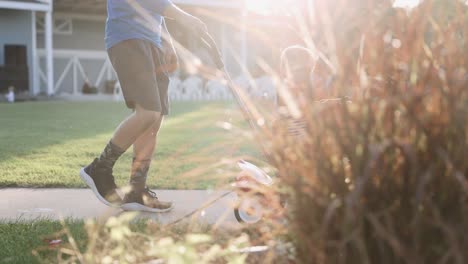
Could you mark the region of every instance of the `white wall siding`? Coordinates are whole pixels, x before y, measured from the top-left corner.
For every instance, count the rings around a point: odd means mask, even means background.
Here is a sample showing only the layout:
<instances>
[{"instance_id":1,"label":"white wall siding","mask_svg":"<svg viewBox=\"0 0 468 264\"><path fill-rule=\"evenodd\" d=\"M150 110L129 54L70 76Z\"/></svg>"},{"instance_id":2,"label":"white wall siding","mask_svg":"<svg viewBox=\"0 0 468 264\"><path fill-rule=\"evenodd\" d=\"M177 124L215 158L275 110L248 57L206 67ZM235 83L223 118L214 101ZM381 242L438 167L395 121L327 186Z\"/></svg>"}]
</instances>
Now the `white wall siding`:
<instances>
[{"instance_id":1,"label":"white wall siding","mask_svg":"<svg viewBox=\"0 0 468 264\"><path fill-rule=\"evenodd\" d=\"M87 21L79 19L72 19L72 35L60 35L54 34L53 38L54 42L54 49L65 49L88 50L98 50L103 51L105 48L104 35L105 37L105 21ZM37 42L40 49L44 48L44 33L38 33L38 37ZM38 19L43 19L43 17L38 17Z\"/></svg>"}]
</instances>

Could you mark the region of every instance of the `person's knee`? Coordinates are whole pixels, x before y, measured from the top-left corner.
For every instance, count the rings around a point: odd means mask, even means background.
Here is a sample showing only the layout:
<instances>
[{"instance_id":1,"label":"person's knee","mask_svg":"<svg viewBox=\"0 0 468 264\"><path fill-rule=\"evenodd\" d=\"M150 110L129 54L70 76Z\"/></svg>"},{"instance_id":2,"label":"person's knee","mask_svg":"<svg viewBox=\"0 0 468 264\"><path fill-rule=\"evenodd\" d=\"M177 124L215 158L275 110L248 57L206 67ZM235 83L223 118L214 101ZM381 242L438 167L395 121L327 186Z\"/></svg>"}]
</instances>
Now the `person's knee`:
<instances>
[{"instance_id":1,"label":"person's knee","mask_svg":"<svg viewBox=\"0 0 468 264\"><path fill-rule=\"evenodd\" d=\"M153 124L150 128L149 130L152 136L155 138L157 137L162 123L162 118L163 120L162 115L160 119L159 119L154 123Z\"/></svg>"},{"instance_id":2,"label":"person's knee","mask_svg":"<svg viewBox=\"0 0 468 264\"><path fill-rule=\"evenodd\" d=\"M154 126L154 124L158 123L161 118L161 113L156 111L146 110L142 108L136 108L136 109L135 113L144 125L144 126L149 128L150 127Z\"/></svg>"},{"instance_id":3,"label":"person's knee","mask_svg":"<svg viewBox=\"0 0 468 264\"><path fill-rule=\"evenodd\" d=\"M158 133L160 129L162 124L163 118L161 115L160 117L153 125L153 129L157 135L157 133Z\"/></svg>"}]
</instances>

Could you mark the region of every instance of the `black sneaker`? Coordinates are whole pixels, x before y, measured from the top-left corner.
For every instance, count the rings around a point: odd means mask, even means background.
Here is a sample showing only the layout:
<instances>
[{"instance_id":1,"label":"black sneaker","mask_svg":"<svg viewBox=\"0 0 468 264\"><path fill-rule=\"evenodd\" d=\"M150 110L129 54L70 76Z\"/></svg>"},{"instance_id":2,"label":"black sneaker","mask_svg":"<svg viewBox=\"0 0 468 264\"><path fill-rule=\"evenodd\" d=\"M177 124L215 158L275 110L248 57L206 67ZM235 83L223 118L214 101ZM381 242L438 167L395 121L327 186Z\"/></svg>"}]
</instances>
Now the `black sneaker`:
<instances>
[{"instance_id":1,"label":"black sneaker","mask_svg":"<svg viewBox=\"0 0 468 264\"><path fill-rule=\"evenodd\" d=\"M97 197L100 201L108 206L114 207L118 207L122 204L122 200L116 191L117 187L115 183L114 177L112 174L112 169L103 168L98 165L98 159L96 158L91 164L81 169L80 176L83 180L93 191Z\"/></svg>"},{"instance_id":2,"label":"black sneaker","mask_svg":"<svg viewBox=\"0 0 468 264\"><path fill-rule=\"evenodd\" d=\"M172 202L164 202L159 200L155 192L151 191L147 186L143 191L137 192L139 191L132 190L125 195L121 208L126 211L135 211L156 212L160 213L165 212L172 210L173 206Z\"/></svg>"}]
</instances>

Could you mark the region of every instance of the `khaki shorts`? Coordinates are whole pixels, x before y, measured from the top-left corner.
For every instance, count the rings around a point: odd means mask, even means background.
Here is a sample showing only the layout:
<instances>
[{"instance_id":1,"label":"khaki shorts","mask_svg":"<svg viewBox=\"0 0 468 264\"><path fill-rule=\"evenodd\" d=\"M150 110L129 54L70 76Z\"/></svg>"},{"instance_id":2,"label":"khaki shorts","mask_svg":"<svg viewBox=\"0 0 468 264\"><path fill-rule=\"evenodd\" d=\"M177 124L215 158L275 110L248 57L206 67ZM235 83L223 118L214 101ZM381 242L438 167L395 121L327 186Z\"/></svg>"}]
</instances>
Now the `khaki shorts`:
<instances>
[{"instance_id":1,"label":"khaki shorts","mask_svg":"<svg viewBox=\"0 0 468 264\"><path fill-rule=\"evenodd\" d=\"M127 107L134 110L137 104L147 110L159 112L163 115L167 115L169 111L168 89L169 85L169 78L167 72L159 70L164 63L164 57L161 50L151 42L143 39L129 39L121 42L111 47L108 51L109 58L117 75Z\"/></svg>"}]
</instances>

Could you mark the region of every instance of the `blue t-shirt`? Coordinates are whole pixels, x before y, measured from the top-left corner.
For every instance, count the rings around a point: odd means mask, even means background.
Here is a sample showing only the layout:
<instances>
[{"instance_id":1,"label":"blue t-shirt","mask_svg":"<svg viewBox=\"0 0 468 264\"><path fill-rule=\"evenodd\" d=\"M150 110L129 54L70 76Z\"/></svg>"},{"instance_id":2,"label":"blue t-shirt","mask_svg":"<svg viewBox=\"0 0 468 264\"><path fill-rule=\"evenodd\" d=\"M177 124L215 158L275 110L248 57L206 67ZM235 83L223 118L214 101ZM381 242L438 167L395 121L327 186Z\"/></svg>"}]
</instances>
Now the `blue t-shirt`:
<instances>
[{"instance_id":1,"label":"blue t-shirt","mask_svg":"<svg viewBox=\"0 0 468 264\"><path fill-rule=\"evenodd\" d=\"M163 20L162 15L167 7L172 2L169 0L107 0L107 9L108 15L106 23L106 30L105 37L106 49L109 49L116 44L122 41L130 39L144 39L153 42L156 46L161 47L161 27Z\"/></svg>"}]
</instances>

